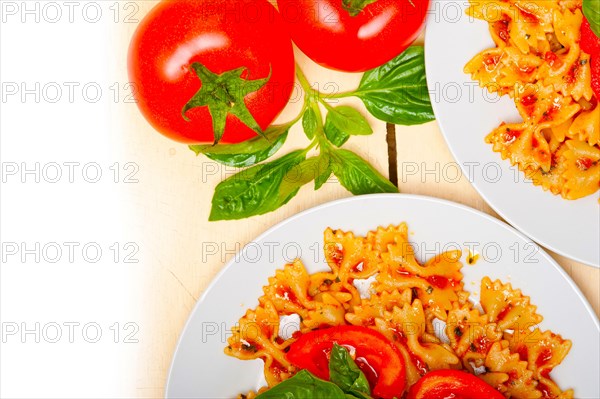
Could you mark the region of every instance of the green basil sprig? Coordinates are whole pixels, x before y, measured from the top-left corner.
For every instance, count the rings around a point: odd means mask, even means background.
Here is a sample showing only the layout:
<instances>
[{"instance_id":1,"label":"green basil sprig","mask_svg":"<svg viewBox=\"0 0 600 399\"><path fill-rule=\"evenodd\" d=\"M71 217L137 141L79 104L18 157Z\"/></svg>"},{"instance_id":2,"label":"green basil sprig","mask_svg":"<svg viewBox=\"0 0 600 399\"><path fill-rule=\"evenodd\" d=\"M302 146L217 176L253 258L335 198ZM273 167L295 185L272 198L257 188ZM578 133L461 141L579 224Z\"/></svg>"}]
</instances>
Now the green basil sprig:
<instances>
[{"instance_id":1,"label":"green basil sprig","mask_svg":"<svg viewBox=\"0 0 600 399\"><path fill-rule=\"evenodd\" d=\"M600 38L600 0L583 0L582 10L584 15L588 21L592 30L596 36Z\"/></svg>"},{"instance_id":2,"label":"green basil sprig","mask_svg":"<svg viewBox=\"0 0 600 399\"><path fill-rule=\"evenodd\" d=\"M305 104L299 115L292 122L267 128L263 135L238 144L194 145L189 147L198 155L202 154L225 165L242 168L247 168L221 182L215 189L209 220L233 220L259 215L276 210L291 200L303 186L314 180L314 189L318 190L334 175L342 186L354 195L399 192L395 186L364 159L354 152L341 148L351 136L372 134L373 130L362 113L354 107L333 104L334 100L353 96L361 99L369 113L381 120L391 123L410 125L428 122L434 119L425 80L423 47L409 47L406 51L388 63L365 73L357 90L333 95L321 93L313 89L300 69L296 68L298 78L305 92ZM301 120L304 134L312 142L304 149L291 152L273 161L264 162L276 153L285 143L290 127ZM318 154L307 158L309 151L318 149Z\"/></svg>"},{"instance_id":3,"label":"green basil sprig","mask_svg":"<svg viewBox=\"0 0 600 399\"><path fill-rule=\"evenodd\" d=\"M258 395L255 399L311 399L316 398L339 399L371 399L369 385L365 376L352 359L347 351L344 347L334 344L330 357L329 365L331 382L326 381L318 378L307 370L301 370L292 377L278 384L266 391Z\"/></svg>"}]
</instances>

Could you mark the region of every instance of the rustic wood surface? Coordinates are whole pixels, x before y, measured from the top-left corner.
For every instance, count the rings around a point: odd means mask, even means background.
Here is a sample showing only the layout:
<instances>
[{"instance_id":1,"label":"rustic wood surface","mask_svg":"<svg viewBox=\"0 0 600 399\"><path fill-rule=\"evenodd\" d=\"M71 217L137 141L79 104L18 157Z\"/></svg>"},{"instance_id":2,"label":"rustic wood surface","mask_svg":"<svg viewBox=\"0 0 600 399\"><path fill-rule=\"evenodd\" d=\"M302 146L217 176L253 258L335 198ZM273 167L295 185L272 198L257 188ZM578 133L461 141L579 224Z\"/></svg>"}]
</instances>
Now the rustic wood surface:
<instances>
[{"instance_id":1,"label":"rustic wood surface","mask_svg":"<svg viewBox=\"0 0 600 399\"><path fill-rule=\"evenodd\" d=\"M351 196L333 180L316 193L309 184L286 206L275 212L245 220L211 223L207 221L212 193L217 183L234 171L230 168L222 167L204 157L196 157L186 146L170 141L155 133L136 110L134 104L120 110L116 118L127 126L128 135L119 143L122 157L139 165L139 183L128 191L136 228L141 231L140 251L143 268L139 270L140 286L133 292L144 305L144 316L140 326L140 342L143 347L136 385L138 397L163 397L168 370L178 338L193 307L215 275L222 269L229 258L245 244L273 225L301 211L332 200ZM458 182L450 182L428 175L407 173L407 165L412 163L429 171L454 161L435 121L427 124L413 127L396 126L397 175L401 192L426 195L458 202L498 217L464 177ZM370 117L375 133L368 137L352 137L346 146L370 161L384 175L388 176L388 149L385 124ZM597 315L600 310L600 270L549 252L574 280L591 304ZM318 67L297 51L298 61L311 81L322 86L330 82L338 84L340 90L350 90L357 86L361 75L337 73ZM306 146L307 140L298 125L293 128L281 153ZM125 52L135 26L127 26L114 45ZM297 98L277 119L282 122L293 118L301 105L301 98ZM125 66L115 65L114 72L120 81L127 81ZM142 12L148 11L155 2L139 1ZM348 100L351 104L360 105L358 101Z\"/></svg>"}]
</instances>

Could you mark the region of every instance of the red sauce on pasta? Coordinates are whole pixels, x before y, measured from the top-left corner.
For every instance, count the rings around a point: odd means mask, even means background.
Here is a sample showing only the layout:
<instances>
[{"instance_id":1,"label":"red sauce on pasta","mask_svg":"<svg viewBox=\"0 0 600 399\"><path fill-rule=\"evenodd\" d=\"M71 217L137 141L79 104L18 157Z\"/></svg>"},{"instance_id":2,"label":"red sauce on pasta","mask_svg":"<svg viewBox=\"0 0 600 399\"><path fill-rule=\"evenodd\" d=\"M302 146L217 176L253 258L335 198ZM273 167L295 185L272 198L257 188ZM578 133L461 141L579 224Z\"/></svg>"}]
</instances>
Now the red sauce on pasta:
<instances>
[{"instance_id":1,"label":"red sauce on pasta","mask_svg":"<svg viewBox=\"0 0 600 399\"><path fill-rule=\"evenodd\" d=\"M445 277L437 275L432 276L426 278L426 279L431 285L441 289L445 289L449 286L451 287L455 287L457 283L455 280Z\"/></svg>"},{"instance_id":2,"label":"red sauce on pasta","mask_svg":"<svg viewBox=\"0 0 600 399\"><path fill-rule=\"evenodd\" d=\"M394 334L395 339L401 342L402 346L406 349L413 364L417 369L420 375L426 374L429 370L427 364L416 355L409 349L407 344L407 340L403 333L396 331L398 330L392 329L395 331Z\"/></svg>"},{"instance_id":3,"label":"red sauce on pasta","mask_svg":"<svg viewBox=\"0 0 600 399\"><path fill-rule=\"evenodd\" d=\"M476 339L475 342L477 348L477 352L479 353L486 354L489 352L489 348L491 347L492 343L486 336L481 336Z\"/></svg>"},{"instance_id":4,"label":"red sauce on pasta","mask_svg":"<svg viewBox=\"0 0 600 399\"><path fill-rule=\"evenodd\" d=\"M540 398L546 399L550 399L554 397L551 390L548 386L541 382L539 382L537 386L537 389L542 393L542 397Z\"/></svg>"},{"instance_id":5,"label":"red sauce on pasta","mask_svg":"<svg viewBox=\"0 0 600 399\"><path fill-rule=\"evenodd\" d=\"M301 305L296 295L295 294L289 287L285 286L278 286L276 293L277 296L289 301L297 305Z\"/></svg>"},{"instance_id":6,"label":"red sauce on pasta","mask_svg":"<svg viewBox=\"0 0 600 399\"><path fill-rule=\"evenodd\" d=\"M553 103L552 107L543 113L543 119L547 121L553 120L554 114L558 112L559 111L561 107L560 104L556 103Z\"/></svg>"},{"instance_id":7,"label":"red sauce on pasta","mask_svg":"<svg viewBox=\"0 0 600 399\"><path fill-rule=\"evenodd\" d=\"M534 94L529 94L520 98L520 102L523 107L525 108L525 112L530 116L534 113L535 109L535 105L537 101L537 96Z\"/></svg>"},{"instance_id":8,"label":"red sauce on pasta","mask_svg":"<svg viewBox=\"0 0 600 399\"><path fill-rule=\"evenodd\" d=\"M519 66L519 70L521 73L522 74L528 75L532 73L537 68L534 66L528 65L526 66Z\"/></svg>"},{"instance_id":9,"label":"red sauce on pasta","mask_svg":"<svg viewBox=\"0 0 600 399\"><path fill-rule=\"evenodd\" d=\"M544 348L540 354L538 356L536 360L536 365L538 368L544 365L551 359L553 354L551 349L549 348Z\"/></svg>"},{"instance_id":10,"label":"red sauce on pasta","mask_svg":"<svg viewBox=\"0 0 600 399\"><path fill-rule=\"evenodd\" d=\"M514 142L522 133L522 131L520 130L515 130L509 129L507 128L503 136L504 142L506 144L510 144Z\"/></svg>"},{"instance_id":11,"label":"red sauce on pasta","mask_svg":"<svg viewBox=\"0 0 600 399\"><path fill-rule=\"evenodd\" d=\"M498 313L497 320L501 320L504 319L504 318L513 307L513 306L509 304L510 305L506 306L499 314Z\"/></svg>"},{"instance_id":12,"label":"red sauce on pasta","mask_svg":"<svg viewBox=\"0 0 600 399\"><path fill-rule=\"evenodd\" d=\"M289 373L286 367L285 368L282 364L275 360L273 360L271 364L270 369L273 375L279 380L283 380Z\"/></svg>"},{"instance_id":13,"label":"red sauce on pasta","mask_svg":"<svg viewBox=\"0 0 600 399\"><path fill-rule=\"evenodd\" d=\"M515 4L516 6L520 11L520 12L523 16L526 22L533 23L538 23L539 21L538 17L531 12L522 7L521 7L517 4Z\"/></svg>"},{"instance_id":14,"label":"red sauce on pasta","mask_svg":"<svg viewBox=\"0 0 600 399\"><path fill-rule=\"evenodd\" d=\"M572 66L568 73L564 78L564 79L567 83L572 84L576 81L576 77L578 70L577 63L575 63L574 66Z\"/></svg>"},{"instance_id":15,"label":"red sauce on pasta","mask_svg":"<svg viewBox=\"0 0 600 399\"><path fill-rule=\"evenodd\" d=\"M536 98L535 94L531 94L521 97L520 101L523 106L529 106L534 105L537 100L537 96Z\"/></svg>"},{"instance_id":16,"label":"red sauce on pasta","mask_svg":"<svg viewBox=\"0 0 600 399\"><path fill-rule=\"evenodd\" d=\"M541 376L546 379L550 379L550 377L549 375L551 371L551 369L547 368L543 370L540 373Z\"/></svg>"},{"instance_id":17,"label":"red sauce on pasta","mask_svg":"<svg viewBox=\"0 0 600 399\"><path fill-rule=\"evenodd\" d=\"M509 22L507 18L506 20L506 15L504 15L502 20L501 20L494 22L493 26L498 35L504 42L508 42L510 35L508 30L508 26Z\"/></svg>"},{"instance_id":18,"label":"red sauce on pasta","mask_svg":"<svg viewBox=\"0 0 600 399\"><path fill-rule=\"evenodd\" d=\"M580 170L585 171L589 169L593 164L593 161L589 158L585 157L581 157L576 160L576 165Z\"/></svg>"},{"instance_id":19,"label":"red sauce on pasta","mask_svg":"<svg viewBox=\"0 0 600 399\"><path fill-rule=\"evenodd\" d=\"M326 249L329 255L329 258L339 267L344 257L344 253L343 246L341 249L341 244L339 247L337 243L331 243L331 242L326 244Z\"/></svg>"},{"instance_id":20,"label":"red sauce on pasta","mask_svg":"<svg viewBox=\"0 0 600 399\"><path fill-rule=\"evenodd\" d=\"M554 69L556 69L562 65L562 62L555 53L551 51L547 51L545 54L544 58L547 63Z\"/></svg>"}]
</instances>

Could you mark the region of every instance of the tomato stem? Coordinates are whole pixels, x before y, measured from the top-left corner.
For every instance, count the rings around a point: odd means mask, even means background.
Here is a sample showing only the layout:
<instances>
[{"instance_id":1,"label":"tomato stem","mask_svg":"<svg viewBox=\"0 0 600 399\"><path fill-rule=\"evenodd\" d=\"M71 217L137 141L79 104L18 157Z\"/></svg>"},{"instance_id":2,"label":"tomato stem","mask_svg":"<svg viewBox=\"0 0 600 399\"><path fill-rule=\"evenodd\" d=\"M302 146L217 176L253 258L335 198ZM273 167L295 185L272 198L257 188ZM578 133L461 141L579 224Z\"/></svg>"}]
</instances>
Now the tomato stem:
<instances>
[{"instance_id":1,"label":"tomato stem","mask_svg":"<svg viewBox=\"0 0 600 399\"><path fill-rule=\"evenodd\" d=\"M298 64L296 64L296 75L302 88L305 92L307 94L312 91L314 91L304 73Z\"/></svg>"}]
</instances>

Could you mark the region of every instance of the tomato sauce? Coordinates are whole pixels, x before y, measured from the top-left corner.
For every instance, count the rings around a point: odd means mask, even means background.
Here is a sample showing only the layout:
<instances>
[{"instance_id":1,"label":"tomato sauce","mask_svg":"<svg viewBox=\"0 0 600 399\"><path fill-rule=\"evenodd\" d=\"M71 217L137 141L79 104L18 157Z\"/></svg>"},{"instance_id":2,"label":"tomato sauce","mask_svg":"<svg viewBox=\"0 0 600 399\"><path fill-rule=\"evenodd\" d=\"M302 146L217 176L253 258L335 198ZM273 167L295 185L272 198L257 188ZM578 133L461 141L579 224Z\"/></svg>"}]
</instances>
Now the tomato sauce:
<instances>
[{"instance_id":1,"label":"tomato sauce","mask_svg":"<svg viewBox=\"0 0 600 399\"><path fill-rule=\"evenodd\" d=\"M511 144L522 134L522 130L514 130L506 128L503 138L505 144Z\"/></svg>"},{"instance_id":2,"label":"tomato sauce","mask_svg":"<svg viewBox=\"0 0 600 399\"><path fill-rule=\"evenodd\" d=\"M513 307L510 303L508 306L507 306L498 314L497 319L498 320L503 320Z\"/></svg>"},{"instance_id":3,"label":"tomato sauce","mask_svg":"<svg viewBox=\"0 0 600 399\"><path fill-rule=\"evenodd\" d=\"M576 160L576 165L580 170L585 171L589 169L593 164L593 161L589 158L585 157L581 157Z\"/></svg>"},{"instance_id":4,"label":"tomato sauce","mask_svg":"<svg viewBox=\"0 0 600 399\"><path fill-rule=\"evenodd\" d=\"M576 62L571 68L568 73L567 76L564 77L564 79L568 84L572 84L575 83L577 74L578 74L578 67Z\"/></svg>"},{"instance_id":5,"label":"tomato sauce","mask_svg":"<svg viewBox=\"0 0 600 399\"><path fill-rule=\"evenodd\" d=\"M537 101L537 96L534 94L529 94L520 98L520 102L523 107L525 108L525 112L530 116L534 113L535 109L535 105Z\"/></svg>"},{"instance_id":6,"label":"tomato sauce","mask_svg":"<svg viewBox=\"0 0 600 399\"><path fill-rule=\"evenodd\" d=\"M297 296L295 294L289 287L285 286L278 286L276 290L276 295L279 297L284 299L297 305L300 305L300 301L299 303Z\"/></svg>"},{"instance_id":7,"label":"tomato sauce","mask_svg":"<svg viewBox=\"0 0 600 399\"><path fill-rule=\"evenodd\" d=\"M539 368L544 365L551 359L553 354L551 349L549 348L544 348L540 354L538 356L536 360L536 366Z\"/></svg>"},{"instance_id":8,"label":"tomato sauce","mask_svg":"<svg viewBox=\"0 0 600 399\"><path fill-rule=\"evenodd\" d=\"M328 243L327 247L329 255L329 256L334 263L339 267L344 257L344 253L343 248L339 248L341 247L336 244L332 243Z\"/></svg>"},{"instance_id":9,"label":"tomato sauce","mask_svg":"<svg viewBox=\"0 0 600 399\"><path fill-rule=\"evenodd\" d=\"M554 115L555 114L559 111L561 107L559 104L555 103L554 103L551 108L544 112L543 114L543 118L545 121L549 121L553 119Z\"/></svg>"},{"instance_id":10,"label":"tomato sauce","mask_svg":"<svg viewBox=\"0 0 600 399\"><path fill-rule=\"evenodd\" d=\"M481 336L476 339L475 342L477 348L477 352L483 354L487 354L489 351L490 346L491 348L492 342L485 336Z\"/></svg>"},{"instance_id":11,"label":"tomato sauce","mask_svg":"<svg viewBox=\"0 0 600 399\"><path fill-rule=\"evenodd\" d=\"M554 69L556 69L562 65L562 62L555 53L551 51L547 51L545 54L544 58L547 63Z\"/></svg>"},{"instance_id":12,"label":"tomato sauce","mask_svg":"<svg viewBox=\"0 0 600 399\"><path fill-rule=\"evenodd\" d=\"M401 343L408 353L412 363L414 364L418 371L420 375L425 375L429 370L427 364L409 349L407 343L407 339L403 333L395 332L395 336Z\"/></svg>"},{"instance_id":13,"label":"tomato sauce","mask_svg":"<svg viewBox=\"0 0 600 399\"><path fill-rule=\"evenodd\" d=\"M550 399L554 397L551 390L548 386L541 382L539 382L537 386L537 389L542 392L542 397L540 398L546 399Z\"/></svg>"},{"instance_id":14,"label":"tomato sauce","mask_svg":"<svg viewBox=\"0 0 600 399\"><path fill-rule=\"evenodd\" d=\"M527 347L523 345L518 348L517 352L521 361L528 361L528 351Z\"/></svg>"},{"instance_id":15,"label":"tomato sauce","mask_svg":"<svg viewBox=\"0 0 600 399\"><path fill-rule=\"evenodd\" d=\"M455 280L441 276L437 275L432 276L428 277L425 279L432 285L438 288L443 289L447 288L449 286L451 287L455 287L457 283Z\"/></svg>"},{"instance_id":16,"label":"tomato sauce","mask_svg":"<svg viewBox=\"0 0 600 399\"><path fill-rule=\"evenodd\" d=\"M537 16L531 12L522 7L517 4L516 5L517 7L524 18L526 22L531 23L535 23L535 24L539 23L539 20Z\"/></svg>"},{"instance_id":17,"label":"tomato sauce","mask_svg":"<svg viewBox=\"0 0 600 399\"><path fill-rule=\"evenodd\" d=\"M503 19L498 21L494 22L493 27L497 34L504 42L508 42L510 35L508 30L508 26L509 22L507 19ZM503 18L506 18L506 15L504 15Z\"/></svg>"}]
</instances>

